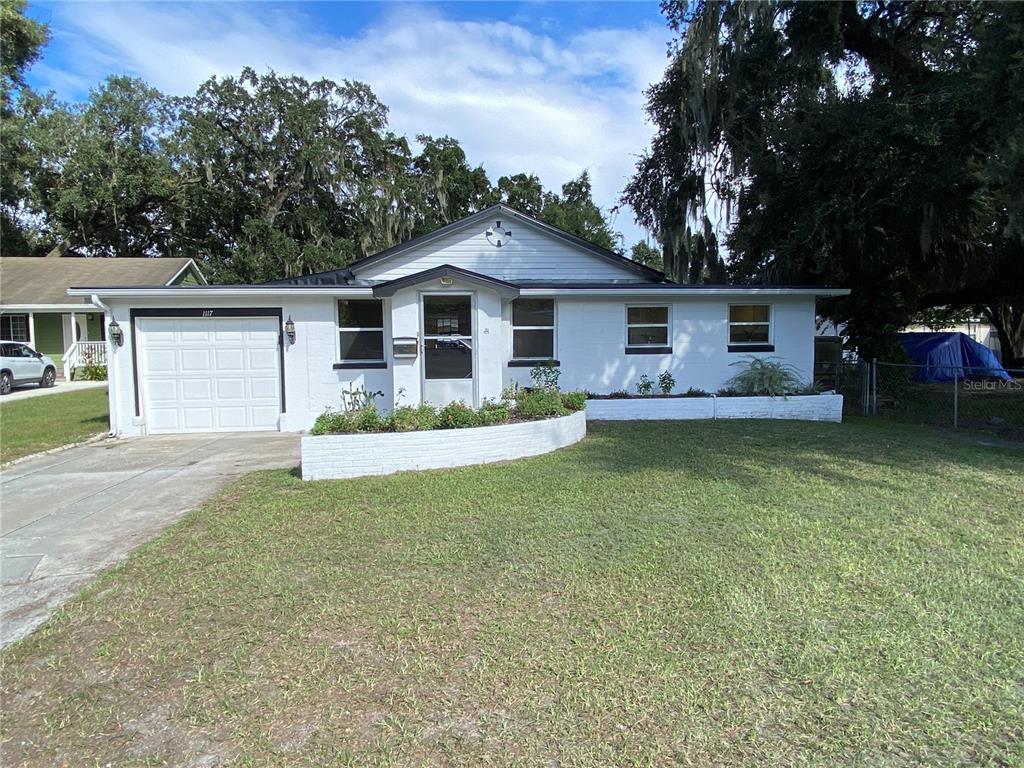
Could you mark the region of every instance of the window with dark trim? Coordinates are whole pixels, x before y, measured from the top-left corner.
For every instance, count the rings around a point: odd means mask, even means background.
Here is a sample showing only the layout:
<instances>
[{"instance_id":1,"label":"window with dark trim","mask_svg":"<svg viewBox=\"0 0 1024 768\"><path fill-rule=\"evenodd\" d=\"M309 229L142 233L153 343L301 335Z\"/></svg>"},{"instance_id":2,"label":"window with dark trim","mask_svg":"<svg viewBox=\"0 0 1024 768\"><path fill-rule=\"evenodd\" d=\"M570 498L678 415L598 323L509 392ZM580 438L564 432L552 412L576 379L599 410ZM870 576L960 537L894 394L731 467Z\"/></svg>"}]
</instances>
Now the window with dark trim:
<instances>
[{"instance_id":1,"label":"window with dark trim","mask_svg":"<svg viewBox=\"0 0 1024 768\"><path fill-rule=\"evenodd\" d=\"M626 306L626 349L628 351L670 347L670 312L668 306Z\"/></svg>"},{"instance_id":2,"label":"window with dark trim","mask_svg":"<svg viewBox=\"0 0 1024 768\"><path fill-rule=\"evenodd\" d=\"M382 302L376 299L364 300L338 300L338 317L340 348L340 360L345 363L381 363L385 362L384 351L384 327Z\"/></svg>"},{"instance_id":3,"label":"window with dark trim","mask_svg":"<svg viewBox=\"0 0 1024 768\"><path fill-rule=\"evenodd\" d=\"M555 303L553 299L529 299L520 298L512 301L512 359L517 360L549 360L555 358Z\"/></svg>"},{"instance_id":4,"label":"window with dark trim","mask_svg":"<svg viewBox=\"0 0 1024 768\"><path fill-rule=\"evenodd\" d=\"M766 304L734 304L729 306L729 346L744 346L751 345L762 346L771 344L771 306Z\"/></svg>"},{"instance_id":5,"label":"window with dark trim","mask_svg":"<svg viewBox=\"0 0 1024 768\"><path fill-rule=\"evenodd\" d=\"M24 314L5 314L0 316L0 339L25 342L29 342L28 325L28 315Z\"/></svg>"}]
</instances>

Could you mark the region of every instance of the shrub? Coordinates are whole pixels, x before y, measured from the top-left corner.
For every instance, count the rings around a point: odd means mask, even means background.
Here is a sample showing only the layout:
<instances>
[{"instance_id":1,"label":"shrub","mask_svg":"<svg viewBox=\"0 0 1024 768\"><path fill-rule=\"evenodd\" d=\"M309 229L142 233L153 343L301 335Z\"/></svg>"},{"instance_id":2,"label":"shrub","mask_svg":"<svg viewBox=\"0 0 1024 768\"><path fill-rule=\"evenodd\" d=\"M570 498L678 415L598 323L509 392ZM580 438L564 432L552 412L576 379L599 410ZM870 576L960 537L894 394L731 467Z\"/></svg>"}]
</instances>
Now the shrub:
<instances>
[{"instance_id":1,"label":"shrub","mask_svg":"<svg viewBox=\"0 0 1024 768\"><path fill-rule=\"evenodd\" d=\"M406 432L418 430L417 421L417 409L411 406L399 406L391 413L389 421L391 431L400 432Z\"/></svg>"},{"instance_id":2,"label":"shrub","mask_svg":"<svg viewBox=\"0 0 1024 768\"><path fill-rule=\"evenodd\" d=\"M585 407L586 401L588 396L586 392L578 391L569 392L563 393L561 397L563 405L568 411L573 412L582 411Z\"/></svg>"},{"instance_id":3,"label":"shrub","mask_svg":"<svg viewBox=\"0 0 1024 768\"><path fill-rule=\"evenodd\" d=\"M707 391L697 388L691 387L681 396L694 398L699 397L709 397L710 395Z\"/></svg>"},{"instance_id":4,"label":"shrub","mask_svg":"<svg viewBox=\"0 0 1024 768\"><path fill-rule=\"evenodd\" d=\"M430 404L424 403L416 407L416 421L418 430L427 430L437 428L438 414L436 409Z\"/></svg>"},{"instance_id":5,"label":"shrub","mask_svg":"<svg viewBox=\"0 0 1024 768\"><path fill-rule=\"evenodd\" d=\"M381 417L375 406L350 412L353 417L357 432L378 432L385 431L389 425L388 420Z\"/></svg>"},{"instance_id":6,"label":"shrub","mask_svg":"<svg viewBox=\"0 0 1024 768\"><path fill-rule=\"evenodd\" d=\"M642 374L636 386L637 393L641 396L647 396L652 394L653 390L653 383L647 374Z\"/></svg>"},{"instance_id":7,"label":"shrub","mask_svg":"<svg viewBox=\"0 0 1024 768\"><path fill-rule=\"evenodd\" d=\"M674 377L668 371L664 371L658 374L658 386L663 395L670 395L676 384Z\"/></svg>"},{"instance_id":8,"label":"shrub","mask_svg":"<svg viewBox=\"0 0 1024 768\"><path fill-rule=\"evenodd\" d=\"M108 375L106 366L100 365L87 364L74 367L73 380L84 381L107 381Z\"/></svg>"},{"instance_id":9,"label":"shrub","mask_svg":"<svg viewBox=\"0 0 1024 768\"><path fill-rule=\"evenodd\" d=\"M758 395L781 396L801 390L805 385L796 368L775 358L760 358L748 354L745 358L731 365L745 365L746 369L740 372L727 382L728 388L744 395Z\"/></svg>"},{"instance_id":10,"label":"shrub","mask_svg":"<svg viewBox=\"0 0 1024 768\"><path fill-rule=\"evenodd\" d=\"M510 411L509 406L505 403L485 400L477 412L477 417L481 426L490 426L504 423L508 421L510 416Z\"/></svg>"},{"instance_id":11,"label":"shrub","mask_svg":"<svg viewBox=\"0 0 1024 768\"><path fill-rule=\"evenodd\" d=\"M426 403L417 406L400 406L393 411L388 420L390 431L399 432L421 431L435 429L437 425L438 415L436 409L430 405Z\"/></svg>"},{"instance_id":12,"label":"shrub","mask_svg":"<svg viewBox=\"0 0 1024 768\"><path fill-rule=\"evenodd\" d=\"M440 409L437 414L436 429L453 429L479 426L480 418L474 410L464 402L452 402Z\"/></svg>"},{"instance_id":13,"label":"shrub","mask_svg":"<svg viewBox=\"0 0 1024 768\"><path fill-rule=\"evenodd\" d=\"M329 409L317 417L310 431L310 435L345 434L349 434L357 431L353 413Z\"/></svg>"},{"instance_id":14,"label":"shrub","mask_svg":"<svg viewBox=\"0 0 1024 768\"><path fill-rule=\"evenodd\" d=\"M519 417L526 420L567 415L568 411L563 403L559 392L551 390L536 389L528 392L521 392L516 403L516 412Z\"/></svg>"},{"instance_id":15,"label":"shrub","mask_svg":"<svg viewBox=\"0 0 1024 768\"><path fill-rule=\"evenodd\" d=\"M557 390L560 376L560 371L553 360L537 364L531 368L530 375L535 387L539 389L552 390Z\"/></svg>"},{"instance_id":16,"label":"shrub","mask_svg":"<svg viewBox=\"0 0 1024 768\"><path fill-rule=\"evenodd\" d=\"M422 431L434 429L451 429L498 425L510 421L510 405L502 401L485 400L478 411L463 402L453 402L438 410L426 403L416 406L400 406L388 415L381 415L373 405L355 410L340 410L328 409L316 419L310 431L311 435ZM515 405L516 415L525 420L565 415L571 411L583 409L587 395L583 392L560 393L556 390L536 389L518 391Z\"/></svg>"}]
</instances>

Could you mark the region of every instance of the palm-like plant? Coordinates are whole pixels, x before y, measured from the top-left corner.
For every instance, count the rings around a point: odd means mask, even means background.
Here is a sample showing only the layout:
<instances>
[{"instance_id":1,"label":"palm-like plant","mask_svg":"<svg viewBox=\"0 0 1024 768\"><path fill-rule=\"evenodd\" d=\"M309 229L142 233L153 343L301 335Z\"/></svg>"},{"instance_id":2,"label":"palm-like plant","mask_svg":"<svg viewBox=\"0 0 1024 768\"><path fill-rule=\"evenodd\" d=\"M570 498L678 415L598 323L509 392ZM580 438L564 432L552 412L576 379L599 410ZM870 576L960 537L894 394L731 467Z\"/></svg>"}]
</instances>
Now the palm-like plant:
<instances>
[{"instance_id":1,"label":"palm-like plant","mask_svg":"<svg viewBox=\"0 0 1024 768\"><path fill-rule=\"evenodd\" d=\"M743 394L754 395L782 396L796 392L806 387L798 370L794 366L784 363L778 358L760 358L753 355L747 355L731 365L745 365L746 369L737 374L728 381L729 388Z\"/></svg>"}]
</instances>

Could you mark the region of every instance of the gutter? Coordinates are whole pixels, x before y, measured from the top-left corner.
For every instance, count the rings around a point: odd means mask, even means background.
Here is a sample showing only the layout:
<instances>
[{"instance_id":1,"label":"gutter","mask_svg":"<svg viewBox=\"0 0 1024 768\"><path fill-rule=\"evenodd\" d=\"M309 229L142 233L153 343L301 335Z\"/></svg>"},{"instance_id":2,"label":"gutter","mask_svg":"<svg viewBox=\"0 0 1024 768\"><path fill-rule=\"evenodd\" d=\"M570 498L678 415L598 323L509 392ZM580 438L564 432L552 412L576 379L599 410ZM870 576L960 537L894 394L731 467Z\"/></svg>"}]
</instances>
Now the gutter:
<instances>
[{"instance_id":1,"label":"gutter","mask_svg":"<svg viewBox=\"0 0 1024 768\"><path fill-rule=\"evenodd\" d=\"M105 333L107 348L108 397L110 426L107 436L116 437L117 433L117 419L116 396L117 392L116 379L116 367L114 363L115 345L109 337L109 333ZM111 309L101 301L98 295L94 294L91 297L91 303L104 312L104 324L108 325L113 319L113 314Z\"/></svg>"},{"instance_id":2,"label":"gutter","mask_svg":"<svg viewBox=\"0 0 1024 768\"><path fill-rule=\"evenodd\" d=\"M67 289L70 296L96 296L101 294L107 297L141 299L165 298L184 299L194 302L195 298L262 298L270 302L281 296L300 297L330 296L337 298L373 298L374 287L317 286L285 287L269 286L217 286L132 288L128 287L75 287ZM643 288L615 287L606 288L540 287L521 287L520 296L615 297L650 297L676 298L714 296L754 297L758 296L835 297L849 295L850 289L840 288L724 287L705 288L690 286L674 286L669 285Z\"/></svg>"},{"instance_id":3,"label":"gutter","mask_svg":"<svg viewBox=\"0 0 1024 768\"><path fill-rule=\"evenodd\" d=\"M214 298L251 297L263 297L269 302L282 295L297 297L333 296L342 298L349 297L373 297L372 287L319 286L315 287L239 286L151 287L147 288L131 287L98 287L70 287L67 292L69 296L102 296L116 298L169 298L193 302L198 297Z\"/></svg>"},{"instance_id":4,"label":"gutter","mask_svg":"<svg viewBox=\"0 0 1024 768\"><path fill-rule=\"evenodd\" d=\"M832 297L849 295L851 289L745 287L727 288L703 288L687 286L667 286L638 289L624 288L557 288L523 287L520 292L520 296L576 296L599 297L667 297L678 299L689 297L711 297L722 296L745 297L757 296Z\"/></svg>"}]
</instances>

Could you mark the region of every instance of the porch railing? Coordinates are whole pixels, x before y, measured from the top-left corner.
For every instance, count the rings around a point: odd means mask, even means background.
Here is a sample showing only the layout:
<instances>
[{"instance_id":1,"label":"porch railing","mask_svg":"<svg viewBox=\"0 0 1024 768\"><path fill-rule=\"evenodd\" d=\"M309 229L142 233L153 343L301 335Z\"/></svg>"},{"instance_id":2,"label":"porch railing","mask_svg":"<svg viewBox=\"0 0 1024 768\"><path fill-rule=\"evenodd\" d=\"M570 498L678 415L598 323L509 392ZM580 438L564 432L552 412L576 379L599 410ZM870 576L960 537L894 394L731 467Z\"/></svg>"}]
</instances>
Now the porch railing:
<instances>
[{"instance_id":1,"label":"porch railing","mask_svg":"<svg viewBox=\"0 0 1024 768\"><path fill-rule=\"evenodd\" d=\"M62 357L63 370L65 380L71 381L74 369L80 366L107 366L107 343L103 341L80 341L72 344Z\"/></svg>"}]
</instances>

